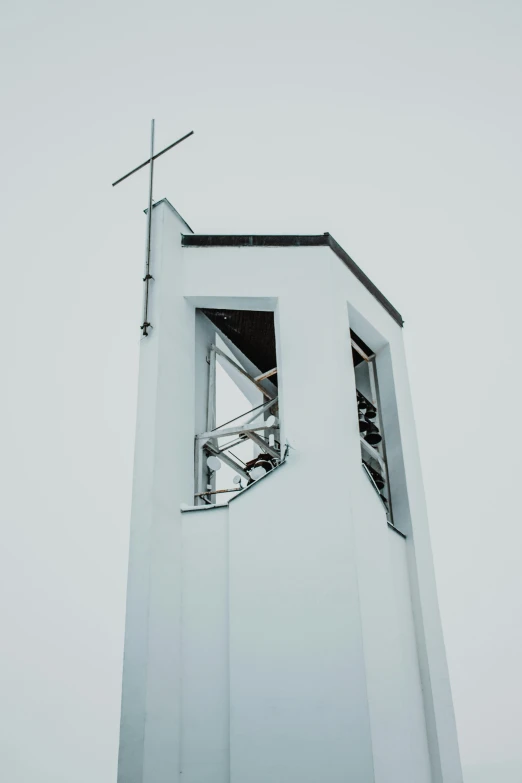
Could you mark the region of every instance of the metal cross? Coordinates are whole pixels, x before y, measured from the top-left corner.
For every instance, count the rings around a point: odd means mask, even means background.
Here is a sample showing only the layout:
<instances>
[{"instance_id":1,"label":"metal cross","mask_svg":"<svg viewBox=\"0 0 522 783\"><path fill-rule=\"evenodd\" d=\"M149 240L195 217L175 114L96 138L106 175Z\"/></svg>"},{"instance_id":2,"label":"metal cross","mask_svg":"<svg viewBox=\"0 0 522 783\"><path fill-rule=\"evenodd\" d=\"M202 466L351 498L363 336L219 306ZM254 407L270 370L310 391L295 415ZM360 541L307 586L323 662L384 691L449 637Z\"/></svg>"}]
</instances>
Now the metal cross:
<instances>
[{"instance_id":1,"label":"metal cross","mask_svg":"<svg viewBox=\"0 0 522 783\"><path fill-rule=\"evenodd\" d=\"M154 154L154 138L155 123L154 118L151 122L151 137L150 158L122 177L112 183L113 187L120 183L145 166L150 165L148 218L147 231L146 261L145 266L145 277L142 279L145 284L143 315L143 322L141 328L144 337L148 335L148 328L152 328L148 320L149 281L154 278L150 273L151 230L152 222L153 180L154 161L159 157L192 135L195 131L191 131L156 154Z\"/></svg>"}]
</instances>

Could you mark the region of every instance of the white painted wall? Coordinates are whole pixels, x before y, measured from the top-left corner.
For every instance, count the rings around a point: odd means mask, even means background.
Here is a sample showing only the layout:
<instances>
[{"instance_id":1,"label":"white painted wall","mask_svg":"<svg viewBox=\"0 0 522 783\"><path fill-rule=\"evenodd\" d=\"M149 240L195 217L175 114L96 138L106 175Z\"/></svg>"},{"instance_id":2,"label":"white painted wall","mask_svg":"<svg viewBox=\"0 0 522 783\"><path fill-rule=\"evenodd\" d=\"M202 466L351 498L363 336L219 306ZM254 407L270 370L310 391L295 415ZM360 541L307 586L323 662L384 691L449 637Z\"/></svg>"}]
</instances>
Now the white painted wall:
<instances>
[{"instance_id":1,"label":"white painted wall","mask_svg":"<svg viewBox=\"0 0 522 783\"><path fill-rule=\"evenodd\" d=\"M278 308L279 376L283 430L293 448L288 464L230 505L231 685L231 715L232 779L254 783L269 780L279 783L289 780L312 781L374 780L353 529L353 508L342 500L350 493L349 454L343 452L338 430L349 432L352 409L346 403L348 389L354 397L346 311L342 304L332 308L330 274L324 274L310 256L310 266L300 278L299 294L281 295ZM303 318L304 308L313 309L321 328L310 318ZM328 391L326 405L319 402L326 384ZM344 317L343 329L336 328Z\"/></svg>"},{"instance_id":2,"label":"white painted wall","mask_svg":"<svg viewBox=\"0 0 522 783\"><path fill-rule=\"evenodd\" d=\"M375 779L384 783L402 783L405 779L421 783L432 781L419 667L417 657L406 553L409 541L402 538L387 526L385 511L365 473L361 470L358 507L362 513L357 516L357 544L359 584L368 694L371 714Z\"/></svg>"},{"instance_id":3,"label":"white painted wall","mask_svg":"<svg viewBox=\"0 0 522 783\"><path fill-rule=\"evenodd\" d=\"M194 783L316 783L367 782L458 783L462 780L437 602L400 328L328 248L181 248L181 222L165 201L154 208L152 332L142 343L123 693L119 783L168 783L177 778ZM181 514L180 503L192 503L195 417L195 308L204 306L273 309L276 317L283 438L293 445L287 463L224 508ZM397 466L394 482L394 510L407 540L388 528L383 510L361 468L349 324L376 350L382 397L393 388L383 426Z\"/></svg>"},{"instance_id":4,"label":"white painted wall","mask_svg":"<svg viewBox=\"0 0 522 783\"><path fill-rule=\"evenodd\" d=\"M223 507L212 511L185 515L182 524L182 701L180 733L180 748L182 776L184 783L229 783L229 723L230 717L229 694L229 612L228 589L228 509Z\"/></svg>"},{"instance_id":5,"label":"white painted wall","mask_svg":"<svg viewBox=\"0 0 522 783\"><path fill-rule=\"evenodd\" d=\"M172 262L184 225L164 204L154 209L152 252L154 283L151 287L150 314L153 330L141 343L127 605L118 783L169 782L180 768L181 694L181 606L182 520L179 511L179 499L192 491L193 461L179 456L193 453L194 407L194 308L178 293L182 290L183 270L181 264ZM188 346L182 338L190 335Z\"/></svg>"}]
</instances>

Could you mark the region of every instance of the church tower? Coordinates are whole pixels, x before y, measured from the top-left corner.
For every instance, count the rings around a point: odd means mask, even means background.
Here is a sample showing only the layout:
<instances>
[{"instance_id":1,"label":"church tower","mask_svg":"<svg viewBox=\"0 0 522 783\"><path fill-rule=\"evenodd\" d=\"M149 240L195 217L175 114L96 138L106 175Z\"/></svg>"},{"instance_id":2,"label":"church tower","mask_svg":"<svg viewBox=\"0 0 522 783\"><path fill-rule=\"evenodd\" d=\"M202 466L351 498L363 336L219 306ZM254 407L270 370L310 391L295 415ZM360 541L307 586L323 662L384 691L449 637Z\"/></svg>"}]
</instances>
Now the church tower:
<instances>
[{"instance_id":1,"label":"church tower","mask_svg":"<svg viewBox=\"0 0 522 783\"><path fill-rule=\"evenodd\" d=\"M442 633L399 313L330 235L195 235L169 202L162 199L152 208L148 316L150 327L141 342L125 644L118 783L462 783L455 722Z\"/></svg>"}]
</instances>

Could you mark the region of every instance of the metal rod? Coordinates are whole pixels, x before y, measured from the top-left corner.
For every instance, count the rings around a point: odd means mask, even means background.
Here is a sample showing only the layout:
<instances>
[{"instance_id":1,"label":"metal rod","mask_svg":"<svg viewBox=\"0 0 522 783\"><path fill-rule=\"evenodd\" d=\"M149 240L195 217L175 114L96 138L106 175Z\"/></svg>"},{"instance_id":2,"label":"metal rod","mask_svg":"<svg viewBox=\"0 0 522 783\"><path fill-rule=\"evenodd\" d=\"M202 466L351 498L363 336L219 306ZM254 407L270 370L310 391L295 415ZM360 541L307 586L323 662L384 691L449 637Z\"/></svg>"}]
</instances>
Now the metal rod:
<instances>
[{"instance_id":1,"label":"metal rod","mask_svg":"<svg viewBox=\"0 0 522 783\"><path fill-rule=\"evenodd\" d=\"M226 444L222 447L219 449L219 453L227 451L231 448L232 448L245 442L246 438L244 437L240 437L238 438L233 440Z\"/></svg>"},{"instance_id":2,"label":"metal rod","mask_svg":"<svg viewBox=\"0 0 522 783\"><path fill-rule=\"evenodd\" d=\"M229 454L241 463L242 465L246 467L246 463L236 454L232 451L229 451Z\"/></svg>"},{"instance_id":3,"label":"metal rod","mask_svg":"<svg viewBox=\"0 0 522 783\"><path fill-rule=\"evenodd\" d=\"M272 394L270 393L262 386L251 376L238 364L231 359L228 355L215 346L213 348L217 354L221 356L226 360L240 373L252 382L268 399L273 400L274 398Z\"/></svg>"},{"instance_id":4,"label":"metal rod","mask_svg":"<svg viewBox=\"0 0 522 783\"><path fill-rule=\"evenodd\" d=\"M218 430L209 431L196 435L196 439L205 441L218 439L218 438L236 435L243 433L248 436L250 432L263 431L269 429L279 429L275 427L268 427L266 424L254 427L236 428L228 428L222 431Z\"/></svg>"},{"instance_id":5,"label":"metal rod","mask_svg":"<svg viewBox=\"0 0 522 783\"><path fill-rule=\"evenodd\" d=\"M148 220L146 261L144 283L145 281L144 304L144 308L142 329L144 337L148 335L147 328L151 325L148 321L148 308L149 282L151 278L150 271L150 260L151 240L152 218L153 184L154 138L155 121L152 118L151 125L151 150L149 164L150 162L149 195Z\"/></svg>"},{"instance_id":6,"label":"metal rod","mask_svg":"<svg viewBox=\"0 0 522 783\"><path fill-rule=\"evenodd\" d=\"M210 490L206 492L200 493L194 496L196 497L203 497L209 495L213 495L223 493L236 492L242 490L241 486L236 488L228 489L214 490Z\"/></svg>"},{"instance_id":7,"label":"metal rod","mask_svg":"<svg viewBox=\"0 0 522 783\"><path fill-rule=\"evenodd\" d=\"M216 353L211 349L209 359L208 387L207 402L207 416L206 423L207 431L215 430L216 424Z\"/></svg>"},{"instance_id":8,"label":"metal rod","mask_svg":"<svg viewBox=\"0 0 522 783\"><path fill-rule=\"evenodd\" d=\"M220 429L228 424L232 423L237 420L257 410L259 411L252 419L248 419L244 424L246 424L252 421L275 404L278 398L276 397L268 403L262 403L246 412L241 414L226 422L225 422L212 430L213 431Z\"/></svg>"},{"instance_id":9,"label":"metal rod","mask_svg":"<svg viewBox=\"0 0 522 783\"><path fill-rule=\"evenodd\" d=\"M351 338L351 345L352 347L365 361L369 362L373 358L374 354L370 356L367 355L362 349L354 340L355 339Z\"/></svg>"},{"instance_id":10,"label":"metal rod","mask_svg":"<svg viewBox=\"0 0 522 783\"><path fill-rule=\"evenodd\" d=\"M196 438L194 444L195 445L194 454L194 496L197 497L200 489L202 488L203 453L203 448Z\"/></svg>"},{"instance_id":11,"label":"metal rod","mask_svg":"<svg viewBox=\"0 0 522 783\"><path fill-rule=\"evenodd\" d=\"M242 428L245 429L247 425L252 423L257 419L265 412L271 408L277 400L277 398L273 398L275 399L256 408L252 409L252 411L242 414L235 419L222 425L216 427L211 431L218 433L226 424L231 423L236 420L248 416L241 424ZM254 412L257 410L257 413Z\"/></svg>"},{"instance_id":12,"label":"metal rod","mask_svg":"<svg viewBox=\"0 0 522 783\"><path fill-rule=\"evenodd\" d=\"M207 430L214 429L216 422L216 353L211 349L208 364L208 377L207 400L206 422ZM210 483L211 490L216 488L216 474L212 471L208 477L208 468L205 465L205 471L207 475L207 489ZM203 445L199 444L201 450Z\"/></svg>"},{"instance_id":13,"label":"metal rod","mask_svg":"<svg viewBox=\"0 0 522 783\"><path fill-rule=\"evenodd\" d=\"M276 367L256 377L255 378L254 380L258 382L267 379L271 377L277 373L277 367Z\"/></svg>"},{"instance_id":14,"label":"metal rod","mask_svg":"<svg viewBox=\"0 0 522 783\"><path fill-rule=\"evenodd\" d=\"M173 143L135 168L127 174L122 177L113 183L112 184L113 187L121 182L150 163L171 149L175 146L183 141L192 135L193 135L194 131L191 131Z\"/></svg>"},{"instance_id":15,"label":"metal rod","mask_svg":"<svg viewBox=\"0 0 522 783\"><path fill-rule=\"evenodd\" d=\"M281 457L280 452L275 449L268 444L264 439L259 436L254 432L250 431L251 432L247 432L247 437L253 441L256 445L276 459L280 459Z\"/></svg>"},{"instance_id":16,"label":"metal rod","mask_svg":"<svg viewBox=\"0 0 522 783\"><path fill-rule=\"evenodd\" d=\"M360 440L361 448L366 451L369 455L371 457L380 465L383 470L385 469L385 463L383 458L380 453L365 440L363 436L360 436Z\"/></svg>"},{"instance_id":17,"label":"metal rod","mask_svg":"<svg viewBox=\"0 0 522 783\"><path fill-rule=\"evenodd\" d=\"M212 444L208 443L205 447L210 453L216 456L219 456L219 459L233 469L240 475L248 481L250 480L249 474L234 460L226 454L221 454Z\"/></svg>"}]
</instances>

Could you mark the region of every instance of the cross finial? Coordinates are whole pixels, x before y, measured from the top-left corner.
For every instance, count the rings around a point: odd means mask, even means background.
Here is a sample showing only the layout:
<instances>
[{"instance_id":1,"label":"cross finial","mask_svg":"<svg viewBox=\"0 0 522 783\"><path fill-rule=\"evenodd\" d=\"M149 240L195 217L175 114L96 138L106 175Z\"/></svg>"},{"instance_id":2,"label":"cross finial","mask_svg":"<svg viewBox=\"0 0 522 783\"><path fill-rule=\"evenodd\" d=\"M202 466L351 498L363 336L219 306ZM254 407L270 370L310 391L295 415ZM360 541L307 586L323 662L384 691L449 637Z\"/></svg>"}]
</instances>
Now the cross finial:
<instances>
[{"instance_id":1,"label":"cross finial","mask_svg":"<svg viewBox=\"0 0 522 783\"><path fill-rule=\"evenodd\" d=\"M143 314L143 322L141 328L144 337L148 335L148 329L152 328L148 318L149 281L154 279L150 272L151 229L152 223L153 181L154 160L159 157L192 135L195 131L191 131L156 154L154 154L154 145L155 119L151 120L151 131L150 158L122 177L112 183L113 187L120 183L145 166L150 165L149 190L149 197L147 231L147 239L145 269L145 274L143 281L145 284Z\"/></svg>"}]
</instances>

